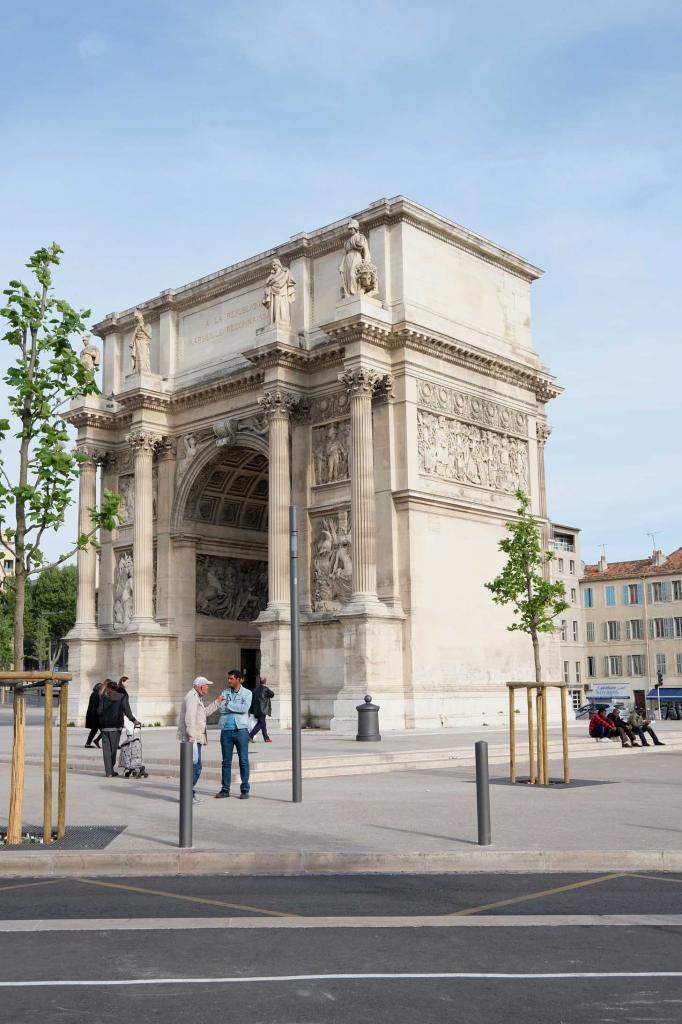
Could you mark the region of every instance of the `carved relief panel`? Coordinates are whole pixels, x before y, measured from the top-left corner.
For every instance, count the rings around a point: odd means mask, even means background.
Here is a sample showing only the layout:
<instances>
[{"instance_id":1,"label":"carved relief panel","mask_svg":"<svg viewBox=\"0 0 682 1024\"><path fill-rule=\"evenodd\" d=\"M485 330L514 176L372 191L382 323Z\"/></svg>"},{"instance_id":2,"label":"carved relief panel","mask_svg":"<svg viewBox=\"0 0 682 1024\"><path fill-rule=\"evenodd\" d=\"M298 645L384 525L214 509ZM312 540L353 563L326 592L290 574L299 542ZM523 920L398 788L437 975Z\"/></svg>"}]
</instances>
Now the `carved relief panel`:
<instances>
[{"instance_id":1,"label":"carved relief panel","mask_svg":"<svg viewBox=\"0 0 682 1024\"><path fill-rule=\"evenodd\" d=\"M525 491L529 489L528 445L526 441L449 417L418 409L418 455L420 472L448 481L472 484L507 493L513 493L519 488Z\"/></svg>"},{"instance_id":2,"label":"carved relief panel","mask_svg":"<svg viewBox=\"0 0 682 1024\"><path fill-rule=\"evenodd\" d=\"M121 525L126 525L133 522L135 510L135 483L134 474L119 475L118 484L118 492L121 496L122 500L119 508L120 521Z\"/></svg>"},{"instance_id":3,"label":"carved relief panel","mask_svg":"<svg viewBox=\"0 0 682 1024\"><path fill-rule=\"evenodd\" d=\"M113 622L115 628L124 628L130 623L133 613L133 582L134 570L132 553L129 549L117 552L114 582L114 593Z\"/></svg>"},{"instance_id":4,"label":"carved relief panel","mask_svg":"<svg viewBox=\"0 0 682 1024\"><path fill-rule=\"evenodd\" d=\"M312 431L312 443L315 484L326 484L349 479L349 464L350 420L341 420L314 427Z\"/></svg>"},{"instance_id":5,"label":"carved relief panel","mask_svg":"<svg viewBox=\"0 0 682 1024\"><path fill-rule=\"evenodd\" d=\"M198 554L196 566L196 610L198 614L234 621L252 621L266 608L268 595L268 580L267 561Z\"/></svg>"},{"instance_id":6,"label":"carved relief panel","mask_svg":"<svg viewBox=\"0 0 682 1024\"><path fill-rule=\"evenodd\" d=\"M350 599L352 586L351 531L348 513L344 511L317 519L314 524L312 536L311 580L313 610L317 612L331 612L340 610Z\"/></svg>"}]
</instances>

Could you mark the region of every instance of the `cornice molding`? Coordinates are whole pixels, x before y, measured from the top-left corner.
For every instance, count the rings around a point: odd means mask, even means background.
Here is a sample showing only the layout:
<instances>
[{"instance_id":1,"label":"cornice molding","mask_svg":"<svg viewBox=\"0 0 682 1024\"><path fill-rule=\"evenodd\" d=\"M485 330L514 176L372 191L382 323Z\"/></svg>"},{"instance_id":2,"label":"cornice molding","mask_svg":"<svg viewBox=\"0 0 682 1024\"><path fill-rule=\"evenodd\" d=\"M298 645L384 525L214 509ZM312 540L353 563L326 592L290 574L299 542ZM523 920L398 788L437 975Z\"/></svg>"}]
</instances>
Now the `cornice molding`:
<instances>
[{"instance_id":1,"label":"cornice molding","mask_svg":"<svg viewBox=\"0 0 682 1024\"><path fill-rule=\"evenodd\" d=\"M237 376L229 376L216 380L199 382L186 388L171 396L170 404L173 411L188 409L208 403L214 399L228 396L248 393L260 389L264 383L265 373L259 369L245 373L241 370Z\"/></svg>"}]
</instances>

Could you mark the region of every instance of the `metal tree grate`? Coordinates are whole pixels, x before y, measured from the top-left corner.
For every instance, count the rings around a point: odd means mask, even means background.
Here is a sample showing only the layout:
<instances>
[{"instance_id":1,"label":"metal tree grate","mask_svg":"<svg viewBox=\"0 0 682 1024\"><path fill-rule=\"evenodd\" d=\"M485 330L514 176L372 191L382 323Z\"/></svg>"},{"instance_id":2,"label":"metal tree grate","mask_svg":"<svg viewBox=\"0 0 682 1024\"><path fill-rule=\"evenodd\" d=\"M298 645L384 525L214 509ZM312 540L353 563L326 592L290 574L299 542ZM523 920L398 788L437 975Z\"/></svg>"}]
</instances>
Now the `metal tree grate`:
<instances>
[{"instance_id":1,"label":"metal tree grate","mask_svg":"<svg viewBox=\"0 0 682 1024\"><path fill-rule=\"evenodd\" d=\"M76 825L67 827L63 838L46 845L40 841L34 842L28 842L23 838L28 834L42 839L42 826L26 825L22 827L22 842L18 844L8 845L4 842L6 834L6 828L0 829L0 855L3 850L35 850L39 851L62 850L93 850L104 849L126 829L126 825Z\"/></svg>"}]
</instances>

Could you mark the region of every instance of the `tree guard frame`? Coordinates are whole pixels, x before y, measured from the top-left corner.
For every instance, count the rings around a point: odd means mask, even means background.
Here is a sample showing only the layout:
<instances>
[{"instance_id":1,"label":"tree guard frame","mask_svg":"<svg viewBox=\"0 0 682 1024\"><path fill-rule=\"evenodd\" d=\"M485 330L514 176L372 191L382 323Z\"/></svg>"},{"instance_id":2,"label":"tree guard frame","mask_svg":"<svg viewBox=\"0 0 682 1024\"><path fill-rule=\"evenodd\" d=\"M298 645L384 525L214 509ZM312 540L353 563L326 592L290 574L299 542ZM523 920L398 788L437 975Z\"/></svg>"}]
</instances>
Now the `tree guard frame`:
<instances>
[{"instance_id":1,"label":"tree guard frame","mask_svg":"<svg viewBox=\"0 0 682 1024\"><path fill-rule=\"evenodd\" d=\"M547 702L547 690L555 688L560 690L561 708L563 770L563 783L570 784L570 778L567 717L567 691L570 685L565 682L508 682L509 708L510 783L516 783L516 689L526 690L526 698L528 733L529 785L550 785L549 770ZM535 696L535 706L537 729L534 737L533 698ZM536 755L537 757L537 777L536 774Z\"/></svg>"}]
</instances>

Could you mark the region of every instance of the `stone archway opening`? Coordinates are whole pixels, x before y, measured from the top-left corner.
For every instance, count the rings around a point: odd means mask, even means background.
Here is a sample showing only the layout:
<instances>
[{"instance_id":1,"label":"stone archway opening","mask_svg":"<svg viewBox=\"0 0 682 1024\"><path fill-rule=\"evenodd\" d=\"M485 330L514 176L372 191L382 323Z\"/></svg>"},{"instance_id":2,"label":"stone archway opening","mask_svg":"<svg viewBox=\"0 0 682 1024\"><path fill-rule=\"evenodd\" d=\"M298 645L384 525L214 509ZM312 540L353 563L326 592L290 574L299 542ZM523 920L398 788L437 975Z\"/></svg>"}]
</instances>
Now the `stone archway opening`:
<instances>
[{"instance_id":1,"label":"stone archway opening","mask_svg":"<svg viewBox=\"0 0 682 1024\"><path fill-rule=\"evenodd\" d=\"M241 667L247 674L247 686L252 685L260 663L260 633L255 621L268 603L268 459L263 453L252 448L235 445L221 448L199 472L190 489L185 503L183 529L196 536L196 582L195 586L196 672L221 681L230 667Z\"/></svg>"}]
</instances>

